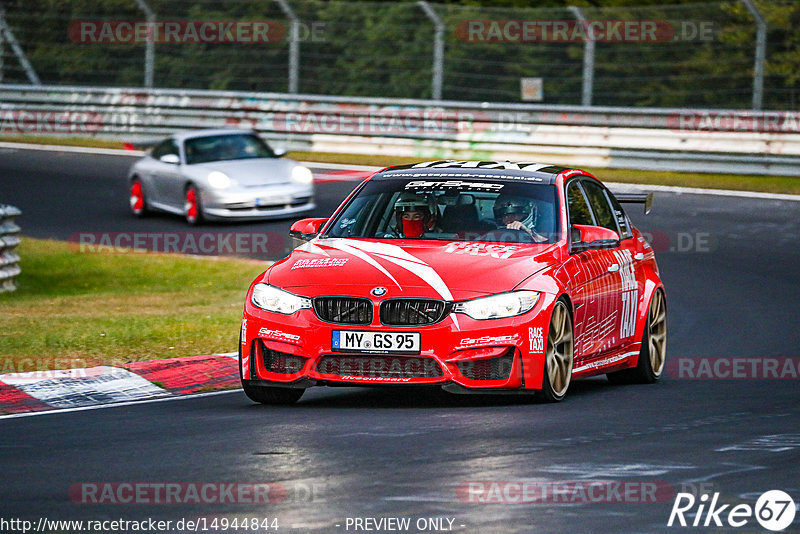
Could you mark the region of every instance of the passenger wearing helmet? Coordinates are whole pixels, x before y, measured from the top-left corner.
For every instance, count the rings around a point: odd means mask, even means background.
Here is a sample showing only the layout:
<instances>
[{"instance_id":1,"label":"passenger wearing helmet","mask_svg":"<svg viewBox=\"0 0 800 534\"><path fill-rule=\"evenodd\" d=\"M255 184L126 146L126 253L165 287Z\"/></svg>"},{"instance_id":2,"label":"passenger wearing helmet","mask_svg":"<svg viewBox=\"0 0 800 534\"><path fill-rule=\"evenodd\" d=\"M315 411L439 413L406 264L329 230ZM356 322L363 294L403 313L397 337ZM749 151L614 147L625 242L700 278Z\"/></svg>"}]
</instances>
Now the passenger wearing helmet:
<instances>
[{"instance_id":1,"label":"passenger wearing helmet","mask_svg":"<svg viewBox=\"0 0 800 534\"><path fill-rule=\"evenodd\" d=\"M525 197L508 195L500 195L495 201L493 210L496 221L501 228L512 230L524 231L532 238L534 242L542 242L547 241L547 238L536 232L533 228L536 222L537 214L537 205L530 199Z\"/></svg>"},{"instance_id":2,"label":"passenger wearing helmet","mask_svg":"<svg viewBox=\"0 0 800 534\"><path fill-rule=\"evenodd\" d=\"M394 207L396 215L396 229L399 234L407 238L418 238L423 236L425 232L434 230L436 223L436 217L434 212L431 208L431 204L426 196L413 193L402 193L396 202Z\"/></svg>"}]
</instances>

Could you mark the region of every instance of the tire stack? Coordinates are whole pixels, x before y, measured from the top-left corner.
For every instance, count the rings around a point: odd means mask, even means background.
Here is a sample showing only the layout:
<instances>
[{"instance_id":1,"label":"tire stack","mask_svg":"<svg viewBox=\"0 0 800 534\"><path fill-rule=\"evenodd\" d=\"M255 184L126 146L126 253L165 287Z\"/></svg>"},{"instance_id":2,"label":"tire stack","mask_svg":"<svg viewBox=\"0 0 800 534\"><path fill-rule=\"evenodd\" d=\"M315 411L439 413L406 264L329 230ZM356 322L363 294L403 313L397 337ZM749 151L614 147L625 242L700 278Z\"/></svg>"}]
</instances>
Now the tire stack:
<instances>
[{"instance_id":1,"label":"tire stack","mask_svg":"<svg viewBox=\"0 0 800 534\"><path fill-rule=\"evenodd\" d=\"M19 209L13 206L0 204L0 293L14 291L17 287L15 278L20 273L21 269L19 265L20 258L15 250L20 242L19 233L21 228L13 221L22 213Z\"/></svg>"}]
</instances>

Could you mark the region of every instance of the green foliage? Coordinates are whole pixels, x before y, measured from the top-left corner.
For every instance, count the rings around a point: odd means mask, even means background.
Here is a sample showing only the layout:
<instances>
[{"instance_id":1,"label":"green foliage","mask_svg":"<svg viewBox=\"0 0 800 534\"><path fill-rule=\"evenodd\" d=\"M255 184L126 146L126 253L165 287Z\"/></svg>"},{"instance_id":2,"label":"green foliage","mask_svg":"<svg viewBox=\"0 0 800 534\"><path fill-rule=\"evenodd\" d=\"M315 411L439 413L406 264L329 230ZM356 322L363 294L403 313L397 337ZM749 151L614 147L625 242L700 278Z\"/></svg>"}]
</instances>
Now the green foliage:
<instances>
[{"instance_id":1,"label":"green foliage","mask_svg":"<svg viewBox=\"0 0 800 534\"><path fill-rule=\"evenodd\" d=\"M596 42L593 105L747 108L751 104L755 30L754 19L740 0L729 0L704 3L674 0L667 6L656 0L544 0L533 5L527 0L451 0L430 4L445 23L444 99L519 102L521 77L543 77L545 103L578 104L581 99L584 42L470 42L457 29L467 21L552 21L575 20L567 5L581 6L588 20L665 21L675 29L677 38L648 42ZM300 64L300 92L311 94L429 98L431 91L434 25L414 0L350 2L313 0L287 0L301 21ZM8 21L44 83L107 86L142 86L145 44L75 42L75 25L83 21L144 21L144 14L133 0L5 0L4 5ZM155 85L161 87L283 92L288 90L289 43L286 38L270 43L156 43L155 48ZM769 24L765 88L765 109L796 109L800 67L800 3L758 0L757 5ZM271 21L288 33L291 23L274 0L146 0L159 21ZM26 82L24 72L6 50L4 82ZM681 28L710 24L713 30L704 38L683 39Z\"/></svg>"}]
</instances>

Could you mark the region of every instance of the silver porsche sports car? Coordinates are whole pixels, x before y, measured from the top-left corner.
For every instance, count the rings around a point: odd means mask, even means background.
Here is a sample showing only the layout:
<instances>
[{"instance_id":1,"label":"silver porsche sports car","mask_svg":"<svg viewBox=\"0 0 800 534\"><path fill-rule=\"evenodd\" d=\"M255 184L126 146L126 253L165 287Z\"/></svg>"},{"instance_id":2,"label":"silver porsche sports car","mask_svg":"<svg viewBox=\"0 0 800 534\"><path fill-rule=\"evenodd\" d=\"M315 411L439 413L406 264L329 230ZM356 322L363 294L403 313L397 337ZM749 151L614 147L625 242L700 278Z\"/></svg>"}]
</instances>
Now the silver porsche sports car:
<instances>
[{"instance_id":1,"label":"silver porsche sports car","mask_svg":"<svg viewBox=\"0 0 800 534\"><path fill-rule=\"evenodd\" d=\"M284 152L272 150L254 131L235 129L215 130L199 130L175 134L160 142L145 156L134 164L129 172L130 210L137 217L156 210L183 215L189 224L197 224L205 220L226 218L239 220L289 217L313 209L315 205L312 172L293 160L280 158Z\"/></svg>"}]
</instances>

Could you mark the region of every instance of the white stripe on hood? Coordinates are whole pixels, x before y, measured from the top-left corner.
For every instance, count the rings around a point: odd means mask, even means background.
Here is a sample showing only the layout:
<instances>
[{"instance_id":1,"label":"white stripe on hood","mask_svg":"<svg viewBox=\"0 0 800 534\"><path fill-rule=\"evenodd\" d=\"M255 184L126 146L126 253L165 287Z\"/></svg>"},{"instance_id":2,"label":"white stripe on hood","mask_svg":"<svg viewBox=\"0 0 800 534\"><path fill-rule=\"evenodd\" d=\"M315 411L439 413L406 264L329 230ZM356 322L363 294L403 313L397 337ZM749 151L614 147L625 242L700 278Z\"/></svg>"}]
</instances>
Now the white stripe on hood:
<instances>
[{"instance_id":1,"label":"white stripe on hood","mask_svg":"<svg viewBox=\"0 0 800 534\"><path fill-rule=\"evenodd\" d=\"M402 290L402 288L395 278L382 266L368 254L371 254L407 270L420 278L430 286L446 301L454 301L453 297L447 285L435 270L422 260L412 255L400 247L392 244L344 240L345 239L336 239L329 241L323 240L317 244L326 246L352 254L378 269L388 277ZM458 320L451 314L454 322L458 327Z\"/></svg>"}]
</instances>

